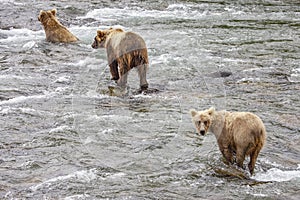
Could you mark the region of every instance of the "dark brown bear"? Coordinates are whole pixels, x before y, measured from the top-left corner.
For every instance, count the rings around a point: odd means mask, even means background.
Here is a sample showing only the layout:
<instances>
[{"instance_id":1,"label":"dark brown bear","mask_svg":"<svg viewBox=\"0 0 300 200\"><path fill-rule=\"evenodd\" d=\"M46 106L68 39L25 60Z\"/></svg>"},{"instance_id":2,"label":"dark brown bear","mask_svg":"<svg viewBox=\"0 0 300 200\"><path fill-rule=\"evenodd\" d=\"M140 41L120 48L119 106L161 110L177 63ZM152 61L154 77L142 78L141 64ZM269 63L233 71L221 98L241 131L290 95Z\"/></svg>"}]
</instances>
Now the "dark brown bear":
<instances>
[{"instance_id":1,"label":"dark brown bear","mask_svg":"<svg viewBox=\"0 0 300 200\"><path fill-rule=\"evenodd\" d=\"M111 79L116 81L118 86L122 87L122 88L126 87L127 81L127 77L128 73L132 68L137 67L140 80L140 87L142 91L147 90L148 84L146 78L147 69L149 64L148 57L147 48L143 38L135 33L131 32L126 32L121 29L110 28L105 30L98 30L92 47L96 49L99 48L106 48L108 63L110 67L110 70L112 77Z\"/></svg>"}]
</instances>

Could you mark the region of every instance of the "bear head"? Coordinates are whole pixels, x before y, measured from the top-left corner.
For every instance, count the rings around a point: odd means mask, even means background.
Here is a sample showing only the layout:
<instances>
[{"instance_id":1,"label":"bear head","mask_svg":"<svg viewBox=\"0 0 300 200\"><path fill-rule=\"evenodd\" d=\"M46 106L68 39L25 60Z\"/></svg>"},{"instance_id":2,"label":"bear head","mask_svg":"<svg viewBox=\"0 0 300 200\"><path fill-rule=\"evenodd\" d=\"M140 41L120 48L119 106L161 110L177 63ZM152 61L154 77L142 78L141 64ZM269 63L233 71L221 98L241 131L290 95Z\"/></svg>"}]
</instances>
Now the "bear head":
<instances>
[{"instance_id":1,"label":"bear head","mask_svg":"<svg viewBox=\"0 0 300 200\"><path fill-rule=\"evenodd\" d=\"M124 30L120 29L108 28L110 29L103 30L99 30L97 31L97 35L95 36L93 44L91 45L93 49L101 48L105 48L105 43L107 39L107 38L111 33L116 32L124 32L122 31Z\"/></svg>"},{"instance_id":2,"label":"bear head","mask_svg":"<svg viewBox=\"0 0 300 200\"><path fill-rule=\"evenodd\" d=\"M210 127L212 121L212 117L215 111L215 109L216 108L212 107L208 109L203 111L197 111L194 109L190 110L191 118L192 116L192 121L196 129L197 133L197 134L201 134L203 136L207 133Z\"/></svg>"},{"instance_id":3,"label":"bear head","mask_svg":"<svg viewBox=\"0 0 300 200\"><path fill-rule=\"evenodd\" d=\"M53 10L49 10L47 11L41 10L39 16L38 15L38 19L42 24L46 24L49 19L53 21L57 22L57 20L56 16L57 10L55 9L51 9Z\"/></svg>"}]
</instances>

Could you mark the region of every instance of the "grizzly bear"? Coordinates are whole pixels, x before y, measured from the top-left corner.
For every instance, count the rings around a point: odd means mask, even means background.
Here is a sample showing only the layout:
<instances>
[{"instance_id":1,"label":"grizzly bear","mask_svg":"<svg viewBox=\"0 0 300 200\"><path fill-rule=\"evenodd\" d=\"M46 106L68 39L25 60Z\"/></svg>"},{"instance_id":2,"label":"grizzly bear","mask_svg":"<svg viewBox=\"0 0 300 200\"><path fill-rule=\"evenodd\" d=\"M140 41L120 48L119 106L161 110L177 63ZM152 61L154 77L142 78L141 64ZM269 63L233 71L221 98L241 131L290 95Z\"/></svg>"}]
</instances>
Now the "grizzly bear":
<instances>
[{"instance_id":1,"label":"grizzly bear","mask_svg":"<svg viewBox=\"0 0 300 200\"><path fill-rule=\"evenodd\" d=\"M146 45L142 37L135 33L131 32L126 32L121 29L110 28L105 30L98 30L92 46L93 49L102 48L106 48L108 63L110 68L110 72L112 77L111 80L116 80L118 87L125 88L127 81L127 77L128 73L131 69L135 67L138 69L138 73L140 80L140 85L141 91L147 90L148 86L148 83L146 79L146 75L148 66L149 65L147 49Z\"/></svg>"},{"instance_id":2,"label":"grizzly bear","mask_svg":"<svg viewBox=\"0 0 300 200\"><path fill-rule=\"evenodd\" d=\"M39 15L38 18L38 19L42 24L44 28L46 36L46 40L49 42L59 42L66 43L78 41L78 38L75 36L65 27L57 20L56 15L57 12L56 9L51 9L53 10L45 11L41 10Z\"/></svg>"},{"instance_id":3,"label":"grizzly bear","mask_svg":"<svg viewBox=\"0 0 300 200\"><path fill-rule=\"evenodd\" d=\"M250 155L250 161L248 165L249 170L252 176L254 169L257 157L265 142L266 138L266 133L264 125L261 119L257 116L251 113L247 112L239 112L217 111L212 107L210 109L202 111L191 110L190 113L194 124L198 134L204 135L210 130L216 137L219 148L226 160L226 163L234 163L233 155L236 154L236 162L239 167L243 168L243 163L246 156Z\"/></svg>"}]
</instances>

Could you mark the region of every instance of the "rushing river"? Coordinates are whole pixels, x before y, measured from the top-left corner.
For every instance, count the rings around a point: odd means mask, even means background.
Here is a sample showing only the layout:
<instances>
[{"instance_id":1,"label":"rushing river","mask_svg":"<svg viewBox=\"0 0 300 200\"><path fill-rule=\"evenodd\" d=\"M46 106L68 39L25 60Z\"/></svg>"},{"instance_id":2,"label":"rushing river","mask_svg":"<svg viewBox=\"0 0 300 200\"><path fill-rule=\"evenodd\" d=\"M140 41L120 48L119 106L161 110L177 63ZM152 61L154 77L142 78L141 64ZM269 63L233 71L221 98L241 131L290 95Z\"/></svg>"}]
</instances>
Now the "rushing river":
<instances>
[{"instance_id":1,"label":"rushing river","mask_svg":"<svg viewBox=\"0 0 300 200\"><path fill-rule=\"evenodd\" d=\"M0 199L214 199L300 199L300 193L300 4L298 0L264 0L164 1L160 0L142 1L87 1L62 1L0 0L0 134ZM261 117L265 124L267 132L267 141L258 158L253 176L224 164L213 133L203 137L196 136L189 114L190 109L206 109L211 106L232 111L250 111ZM112 97L107 94L108 87L111 83L105 50L90 48L97 29L104 29L112 26L139 33L144 39L148 47L150 64L148 79L150 87L160 92L149 94L135 94L139 86L136 70L132 70L129 75L129 95L122 97ZM59 20L79 38L79 42L72 44L53 44L45 41L45 33L37 17L40 10L46 10L57 8Z\"/></svg>"}]
</instances>

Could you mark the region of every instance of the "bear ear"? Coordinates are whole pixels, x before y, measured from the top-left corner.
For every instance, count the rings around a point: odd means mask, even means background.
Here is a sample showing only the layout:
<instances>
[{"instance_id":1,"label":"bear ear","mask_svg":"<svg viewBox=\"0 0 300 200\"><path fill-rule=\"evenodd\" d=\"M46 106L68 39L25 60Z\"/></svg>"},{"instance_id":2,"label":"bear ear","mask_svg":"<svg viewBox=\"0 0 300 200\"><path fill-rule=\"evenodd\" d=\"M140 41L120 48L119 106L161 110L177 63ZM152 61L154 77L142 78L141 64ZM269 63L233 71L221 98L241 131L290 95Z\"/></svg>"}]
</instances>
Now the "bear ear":
<instances>
[{"instance_id":1,"label":"bear ear","mask_svg":"<svg viewBox=\"0 0 300 200\"><path fill-rule=\"evenodd\" d=\"M198 112L194 109L192 109L191 108L190 113L193 118L197 113Z\"/></svg>"},{"instance_id":2,"label":"bear ear","mask_svg":"<svg viewBox=\"0 0 300 200\"><path fill-rule=\"evenodd\" d=\"M116 29L114 30L116 31L121 32L125 32L122 30L124 29L118 28Z\"/></svg>"},{"instance_id":3,"label":"bear ear","mask_svg":"<svg viewBox=\"0 0 300 200\"><path fill-rule=\"evenodd\" d=\"M103 31L104 33L104 34L108 35L116 29L110 28L108 29L107 29Z\"/></svg>"},{"instance_id":4,"label":"bear ear","mask_svg":"<svg viewBox=\"0 0 300 200\"><path fill-rule=\"evenodd\" d=\"M212 107L208 109L208 113L209 115L213 115L215 111L215 109L216 108Z\"/></svg>"},{"instance_id":5,"label":"bear ear","mask_svg":"<svg viewBox=\"0 0 300 200\"><path fill-rule=\"evenodd\" d=\"M105 35L104 31L100 30L97 31L97 36L102 37Z\"/></svg>"},{"instance_id":6,"label":"bear ear","mask_svg":"<svg viewBox=\"0 0 300 200\"><path fill-rule=\"evenodd\" d=\"M53 16L56 16L57 10L55 9L53 9L50 11Z\"/></svg>"},{"instance_id":7,"label":"bear ear","mask_svg":"<svg viewBox=\"0 0 300 200\"><path fill-rule=\"evenodd\" d=\"M41 10L39 15L38 18L39 21L42 22L46 15L46 12L42 10Z\"/></svg>"}]
</instances>

